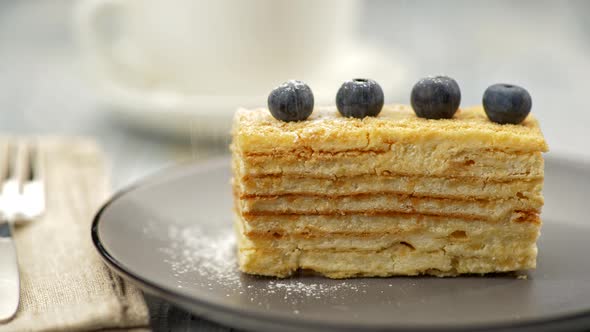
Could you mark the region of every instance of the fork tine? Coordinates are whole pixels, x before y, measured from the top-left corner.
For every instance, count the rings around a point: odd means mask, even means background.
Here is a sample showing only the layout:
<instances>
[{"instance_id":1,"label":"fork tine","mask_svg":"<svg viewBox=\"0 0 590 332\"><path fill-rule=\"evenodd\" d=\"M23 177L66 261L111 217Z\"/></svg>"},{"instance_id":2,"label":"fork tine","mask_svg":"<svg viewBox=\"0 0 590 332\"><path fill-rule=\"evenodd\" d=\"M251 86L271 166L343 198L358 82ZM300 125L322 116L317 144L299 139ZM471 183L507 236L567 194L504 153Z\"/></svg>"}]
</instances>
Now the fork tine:
<instances>
[{"instance_id":1,"label":"fork tine","mask_svg":"<svg viewBox=\"0 0 590 332\"><path fill-rule=\"evenodd\" d=\"M9 165L8 166L9 160L9 144L7 141L3 141L1 142L0 143L0 184L1 184L6 180L8 179ZM0 188L1 190L1 185Z\"/></svg>"},{"instance_id":2,"label":"fork tine","mask_svg":"<svg viewBox=\"0 0 590 332\"><path fill-rule=\"evenodd\" d=\"M9 142L7 146L6 157L7 158L6 163L6 169L5 178L6 176L5 182L14 177L15 170L16 154L15 146L13 142Z\"/></svg>"},{"instance_id":3,"label":"fork tine","mask_svg":"<svg viewBox=\"0 0 590 332\"><path fill-rule=\"evenodd\" d=\"M39 147L38 143L34 141L29 147L29 176L28 180L33 181L42 181L44 177L43 170L43 161Z\"/></svg>"},{"instance_id":4,"label":"fork tine","mask_svg":"<svg viewBox=\"0 0 590 332\"><path fill-rule=\"evenodd\" d=\"M46 199L45 194L44 171L44 163L43 155L39 146L38 142L31 142L28 146L27 154L28 160L27 168L28 170L28 175L25 179L23 187L23 195L26 206L22 206L24 216L29 219L37 218L43 214L45 210Z\"/></svg>"},{"instance_id":5,"label":"fork tine","mask_svg":"<svg viewBox=\"0 0 590 332\"><path fill-rule=\"evenodd\" d=\"M8 194L18 194L20 183L20 173L18 170L22 162L19 162L19 144L11 142L7 144L6 157L6 163L5 178L3 182L2 191L2 195L4 196ZM12 192L15 190L16 188L16 192Z\"/></svg>"},{"instance_id":6,"label":"fork tine","mask_svg":"<svg viewBox=\"0 0 590 332\"><path fill-rule=\"evenodd\" d=\"M11 178L17 180L19 192L22 193L23 191L24 182L29 178L30 169L29 162L29 147L27 142L23 141L19 141L15 147L15 153L13 157L14 166L13 171Z\"/></svg>"},{"instance_id":7,"label":"fork tine","mask_svg":"<svg viewBox=\"0 0 590 332\"><path fill-rule=\"evenodd\" d=\"M19 144L9 142L7 146L6 157L6 167L5 178L2 183L1 200L1 210L4 217L12 220L20 209L20 197L21 185L19 167L21 166L22 162L18 156L23 154L19 152Z\"/></svg>"}]
</instances>

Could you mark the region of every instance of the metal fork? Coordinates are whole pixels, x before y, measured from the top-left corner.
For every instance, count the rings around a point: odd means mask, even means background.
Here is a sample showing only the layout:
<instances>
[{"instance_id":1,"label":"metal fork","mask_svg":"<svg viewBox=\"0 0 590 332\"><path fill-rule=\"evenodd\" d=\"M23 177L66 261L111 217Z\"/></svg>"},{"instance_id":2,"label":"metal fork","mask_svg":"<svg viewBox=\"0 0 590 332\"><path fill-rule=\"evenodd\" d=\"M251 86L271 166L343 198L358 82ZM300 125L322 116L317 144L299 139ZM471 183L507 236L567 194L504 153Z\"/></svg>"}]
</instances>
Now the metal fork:
<instances>
[{"instance_id":1,"label":"metal fork","mask_svg":"<svg viewBox=\"0 0 590 332\"><path fill-rule=\"evenodd\" d=\"M42 215L45 209L45 186L43 176L42 158L37 144L29 142L18 142L16 143L8 143L0 146L0 281L0 323L9 321L14 317L19 305L20 284L17 259L12 233L14 223L30 221L35 219Z\"/></svg>"}]
</instances>

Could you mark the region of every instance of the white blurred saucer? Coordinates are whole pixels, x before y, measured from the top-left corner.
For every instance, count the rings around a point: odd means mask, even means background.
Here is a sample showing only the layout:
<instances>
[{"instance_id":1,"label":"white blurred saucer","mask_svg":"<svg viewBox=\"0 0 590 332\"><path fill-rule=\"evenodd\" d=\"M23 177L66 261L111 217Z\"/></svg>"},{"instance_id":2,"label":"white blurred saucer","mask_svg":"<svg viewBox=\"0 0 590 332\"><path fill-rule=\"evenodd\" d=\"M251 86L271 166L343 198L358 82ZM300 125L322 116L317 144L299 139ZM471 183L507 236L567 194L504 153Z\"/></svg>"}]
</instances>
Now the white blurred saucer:
<instances>
[{"instance_id":1,"label":"white blurred saucer","mask_svg":"<svg viewBox=\"0 0 590 332\"><path fill-rule=\"evenodd\" d=\"M86 55L82 59L88 69L89 76L97 93L99 100L113 117L131 127L176 137L225 136L229 134L232 114L239 107L258 107L266 105L267 95L247 96L219 96L190 95L163 88L164 84L142 85L142 86L110 77L107 72L98 70L90 56ZM408 62L404 63L401 56L394 58L387 52L368 46L350 44L333 50L332 60L318 67L323 69L312 73L304 73L299 77L285 77L285 81L289 79L300 79L308 83L314 92L316 105L333 105L336 93L342 82L351 78L364 77L375 79L382 87L385 93L386 102L398 100L410 90L404 84L407 80L409 70ZM274 86L268 86L269 93Z\"/></svg>"}]
</instances>

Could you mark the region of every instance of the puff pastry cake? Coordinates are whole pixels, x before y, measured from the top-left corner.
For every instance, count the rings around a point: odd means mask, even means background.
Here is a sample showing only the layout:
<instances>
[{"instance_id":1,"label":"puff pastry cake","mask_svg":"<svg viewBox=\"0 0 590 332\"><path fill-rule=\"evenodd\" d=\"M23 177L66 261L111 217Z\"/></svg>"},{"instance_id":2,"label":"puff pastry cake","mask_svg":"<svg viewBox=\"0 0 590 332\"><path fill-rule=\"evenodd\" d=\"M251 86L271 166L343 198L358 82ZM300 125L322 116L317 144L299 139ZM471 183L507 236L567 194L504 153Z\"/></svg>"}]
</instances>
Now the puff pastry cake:
<instances>
[{"instance_id":1,"label":"puff pastry cake","mask_svg":"<svg viewBox=\"0 0 590 332\"><path fill-rule=\"evenodd\" d=\"M335 107L316 108L307 121L285 122L273 118L267 109L239 110L235 114L232 133L233 190L235 198L235 227L238 238L239 267L243 272L260 275L286 277L301 269L310 269L331 278L370 276L416 275L454 276L467 273L485 273L535 269L537 252L536 242L540 231L544 169L542 153L548 148L535 118L531 114L519 125L502 125L489 121L482 107L459 109L452 119L431 120L417 117L410 106L386 104L378 116L361 119L342 117Z\"/></svg>"}]
</instances>

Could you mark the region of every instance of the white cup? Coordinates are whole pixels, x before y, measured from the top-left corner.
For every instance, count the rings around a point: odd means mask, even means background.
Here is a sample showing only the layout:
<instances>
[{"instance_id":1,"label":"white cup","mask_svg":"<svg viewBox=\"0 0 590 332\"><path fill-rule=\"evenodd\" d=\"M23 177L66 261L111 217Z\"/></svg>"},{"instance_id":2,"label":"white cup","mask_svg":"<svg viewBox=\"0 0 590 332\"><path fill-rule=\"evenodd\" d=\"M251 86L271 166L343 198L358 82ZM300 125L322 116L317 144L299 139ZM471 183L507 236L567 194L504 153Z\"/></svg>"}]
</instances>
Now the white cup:
<instances>
[{"instance_id":1,"label":"white cup","mask_svg":"<svg viewBox=\"0 0 590 332\"><path fill-rule=\"evenodd\" d=\"M76 12L76 29L84 60L102 101L114 107L105 108L133 126L184 136L199 133L210 135L226 134L231 124L231 116L237 107L254 107L265 106L268 93L279 84L290 79L298 79L308 83L313 91L316 105L333 105L337 90L343 81L356 77L373 78L381 84L388 100L400 93L399 85L404 81L407 67L398 57L355 39L359 18L359 2L355 0L247 0L85 0L80 3Z\"/></svg>"},{"instance_id":2,"label":"white cup","mask_svg":"<svg viewBox=\"0 0 590 332\"><path fill-rule=\"evenodd\" d=\"M93 0L84 2L79 11L78 28L85 51L93 60L92 65L113 83L120 86L142 90L155 90L193 96L264 96L274 86L288 79L297 78L303 73L315 72L323 64L331 50L348 38L354 17L356 1L329 0L325 1L303 0L296 1L276 0L253 0L245 1L223 0Z\"/></svg>"}]
</instances>

